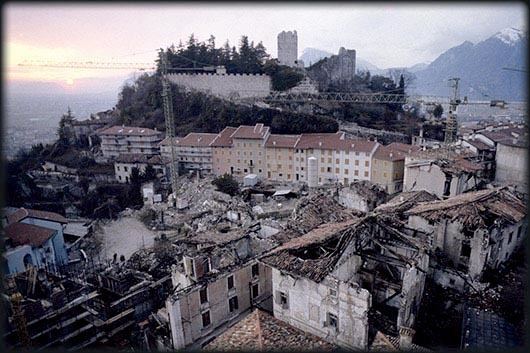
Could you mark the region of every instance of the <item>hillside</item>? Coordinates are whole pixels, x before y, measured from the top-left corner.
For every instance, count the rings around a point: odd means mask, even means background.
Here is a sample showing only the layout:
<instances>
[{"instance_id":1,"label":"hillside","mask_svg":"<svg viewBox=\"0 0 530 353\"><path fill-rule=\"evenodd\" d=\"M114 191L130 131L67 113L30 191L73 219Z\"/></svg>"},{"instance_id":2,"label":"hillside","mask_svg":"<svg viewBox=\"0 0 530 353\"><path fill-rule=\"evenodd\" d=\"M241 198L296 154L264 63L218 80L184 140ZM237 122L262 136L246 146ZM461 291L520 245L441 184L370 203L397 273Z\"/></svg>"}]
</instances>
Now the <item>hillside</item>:
<instances>
[{"instance_id":1,"label":"hillside","mask_svg":"<svg viewBox=\"0 0 530 353\"><path fill-rule=\"evenodd\" d=\"M175 120L175 130L178 135L184 135L190 132L208 132L213 133L221 131L226 126L250 125L261 123L271 126L272 132L286 134L317 132L334 132L338 130L338 123L332 118L277 110L239 105L211 96L197 92L187 93L173 85L172 91ZM161 98L161 82L159 76L145 74L137 79L135 85L126 85L121 92L117 108L121 123L133 126L143 126L160 130L165 130L164 117Z\"/></svg>"}]
</instances>

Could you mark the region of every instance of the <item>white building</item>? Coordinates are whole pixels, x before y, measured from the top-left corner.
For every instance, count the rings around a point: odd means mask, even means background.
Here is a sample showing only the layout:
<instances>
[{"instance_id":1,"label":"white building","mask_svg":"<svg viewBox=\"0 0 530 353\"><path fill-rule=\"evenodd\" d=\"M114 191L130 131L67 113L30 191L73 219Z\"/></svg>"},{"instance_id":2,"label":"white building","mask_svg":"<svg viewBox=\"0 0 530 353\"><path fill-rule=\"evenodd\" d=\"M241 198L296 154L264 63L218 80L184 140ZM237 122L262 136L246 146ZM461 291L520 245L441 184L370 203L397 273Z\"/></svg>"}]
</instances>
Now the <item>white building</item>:
<instances>
[{"instance_id":1,"label":"white building","mask_svg":"<svg viewBox=\"0 0 530 353\"><path fill-rule=\"evenodd\" d=\"M101 150L105 158L109 159L116 158L119 154L126 153L134 153L148 155L154 155L159 154L159 143L162 139L162 133L156 130L140 127L113 126L111 127L98 130L97 134L101 139Z\"/></svg>"},{"instance_id":2,"label":"white building","mask_svg":"<svg viewBox=\"0 0 530 353\"><path fill-rule=\"evenodd\" d=\"M118 182L123 183L128 183L131 177L133 168L137 168L140 173L143 173L148 165L152 166L156 173L157 177L163 177L169 175L168 171L170 160L159 155L149 156L144 154L132 153L121 154L115 159L114 163L115 177Z\"/></svg>"},{"instance_id":3,"label":"white building","mask_svg":"<svg viewBox=\"0 0 530 353\"><path fill-rule=\"evenodd\" d=\"M528 182L528 147L526 139L518 139L515 138L502 140L497 143L497 147L495 160L496 164L495 173L495 181L501 185L511 185L516 186L518 191L527 194Z\"/></svg>"},{"instance_id":4,"label":"white building","mask_svg":"<svg viewBox=\"0 0 530 353\"><path fill-rule=\"evenodd\" d=\"M4 233L6 237L6 248L3 255L6 260L5 274L9 274L25 271L28 266L44 267L48 267L49 270L54 271L59 267L68 263L68 257L63 232L65 227L68 222L64 217L56 213L22 208L12 211L5 210L3 219Z\"/></svg>"},{"instance_id":5,"label":"white building","mask_svg":"<svg viewBox=\"0 0 530 353\"><path fill-rule=\"evenodd\" d=\"M213 161L211 144L219 134L212 133L190 133L183 138L179 137L174 137L174 144L175 156L178 162L179 168L188 171L197 171L203 174L211 174ZM169 138L165 138L160 144L160 151L161 155L171 161L171 150Z\"/></svg>"}]
</instances>

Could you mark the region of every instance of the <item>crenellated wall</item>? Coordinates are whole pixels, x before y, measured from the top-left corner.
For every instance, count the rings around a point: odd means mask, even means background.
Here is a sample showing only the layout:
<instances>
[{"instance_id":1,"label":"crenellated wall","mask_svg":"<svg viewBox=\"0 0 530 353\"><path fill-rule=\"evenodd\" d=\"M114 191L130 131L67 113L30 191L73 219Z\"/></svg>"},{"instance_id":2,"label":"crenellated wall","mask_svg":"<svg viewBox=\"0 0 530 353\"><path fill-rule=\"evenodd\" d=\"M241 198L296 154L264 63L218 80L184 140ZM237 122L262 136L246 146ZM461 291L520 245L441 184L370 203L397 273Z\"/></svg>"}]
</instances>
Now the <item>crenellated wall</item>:
<instances>
[{"instance_id":1,"label":"crenellated wall","mask_svg":"<svg viewBox=\"0 0 530 353\"><path fill-rule=\"evenodd\" d=\"M189 90L194 90L207 93L224 98L230 98L241 97L245 98L252 97L265 97L271 92L271 79L268 75L262 74L218 74L202 73L196 74L176 73L167 75L170 82L176 85L182 86Z\"/></svg>"}]
</instances>

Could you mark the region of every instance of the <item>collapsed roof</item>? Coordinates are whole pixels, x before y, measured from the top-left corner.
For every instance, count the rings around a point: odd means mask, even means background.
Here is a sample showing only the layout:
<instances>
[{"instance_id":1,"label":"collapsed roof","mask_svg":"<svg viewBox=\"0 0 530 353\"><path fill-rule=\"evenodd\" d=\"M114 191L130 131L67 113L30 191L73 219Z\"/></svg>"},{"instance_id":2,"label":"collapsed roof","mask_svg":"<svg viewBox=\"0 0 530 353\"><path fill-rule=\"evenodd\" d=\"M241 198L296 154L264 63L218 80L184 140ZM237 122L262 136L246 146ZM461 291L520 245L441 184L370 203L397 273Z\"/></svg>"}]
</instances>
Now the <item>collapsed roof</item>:
<instances>
[{"instance_id":1,"label":"collapsed roof","mask_svg":"<svg viewBox=\"0 0 530 353\"><path fill-rule=\"evenodd\" d=\"M421 203L409 210L405 212L405 215L415 215L420 216L428 220L436 222L442 219L458 220L464 224L464 226L471 228L484 227L491 225L494 221L500 221L513 224L522 220L526 215L526 207L524 203L505 187L483 190L461 194L443 201L435 201L428 203Z\"/></svg>"}]
</instances>

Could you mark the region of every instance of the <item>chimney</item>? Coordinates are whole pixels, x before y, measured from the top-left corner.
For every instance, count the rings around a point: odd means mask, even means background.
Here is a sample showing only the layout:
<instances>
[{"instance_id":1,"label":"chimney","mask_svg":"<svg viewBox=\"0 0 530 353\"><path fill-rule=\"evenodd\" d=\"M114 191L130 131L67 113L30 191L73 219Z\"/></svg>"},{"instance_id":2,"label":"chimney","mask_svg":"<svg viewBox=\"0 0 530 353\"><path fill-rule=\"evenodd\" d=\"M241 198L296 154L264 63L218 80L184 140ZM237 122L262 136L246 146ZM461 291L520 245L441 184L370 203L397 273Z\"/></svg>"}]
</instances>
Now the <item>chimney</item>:
<instances>
[{"instance_id":1,"label":"chimney","mask_svg":"<svg viewBox=\"0 0 530 353\"><path fill-rule=\"evenodd\" d=\"M410 349L412 345L412 339L415 333L415 330L409 327L400 326L399 331L399 349L402 350L410 350Z\"/></svg>"}]
</instances>

